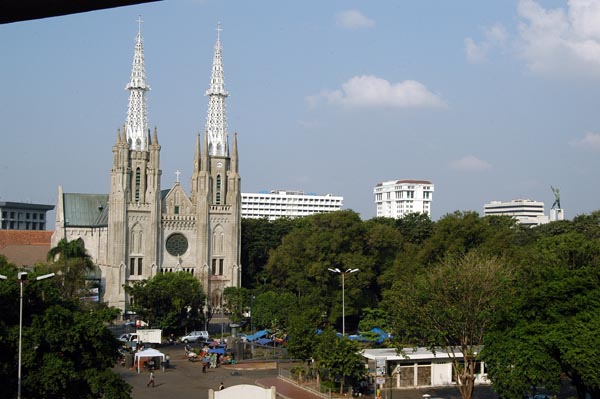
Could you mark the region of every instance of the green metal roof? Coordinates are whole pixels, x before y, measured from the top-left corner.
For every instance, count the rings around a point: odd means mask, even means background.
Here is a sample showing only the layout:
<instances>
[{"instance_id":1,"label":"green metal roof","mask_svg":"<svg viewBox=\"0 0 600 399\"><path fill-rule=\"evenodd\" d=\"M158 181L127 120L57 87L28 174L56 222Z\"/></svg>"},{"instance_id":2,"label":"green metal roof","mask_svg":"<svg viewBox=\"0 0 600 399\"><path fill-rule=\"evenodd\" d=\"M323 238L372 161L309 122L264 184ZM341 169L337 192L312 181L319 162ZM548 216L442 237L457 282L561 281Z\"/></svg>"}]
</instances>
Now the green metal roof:
<instances>
[{"instance_id":1,"label":"green metal roof","mask_svg":"<svg viewBox=\"0 0 600 399\"><path fill-rule=\"evenodd\" d=\"M68 193L63 194L65 221L66 226L89 227L104 227L108 225L108 194L90 194Z\"/></svg>"}]
</instances>

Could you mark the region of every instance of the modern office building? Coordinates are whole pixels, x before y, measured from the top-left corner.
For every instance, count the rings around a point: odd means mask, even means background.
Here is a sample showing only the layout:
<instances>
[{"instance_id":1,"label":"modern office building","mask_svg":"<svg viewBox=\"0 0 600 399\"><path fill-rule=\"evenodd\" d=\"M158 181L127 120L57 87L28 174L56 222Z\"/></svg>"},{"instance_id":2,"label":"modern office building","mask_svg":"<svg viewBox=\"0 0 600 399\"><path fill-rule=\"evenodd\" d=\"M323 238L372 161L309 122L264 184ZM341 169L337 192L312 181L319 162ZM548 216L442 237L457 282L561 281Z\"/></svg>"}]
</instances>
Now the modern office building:
<instances>
[{"instance_id":1,"label":"modern office building","mask_svg":"<svg viewBox=\"0 0 600 399\"><path fill-rule=\"evenodd\" d=\"M432 195L434 191L434 183L424 180L392 180L383 182L377 184L374 189L377 217L401 218L410 213L422 213L427 215L431 214Z\"/></svg>"},{"instance_id":2,"label":"modern office building","mask_svg":"<svg viewBox=\"0 0 600 399\"><path fill-rule=\"evenodd\" d=\"M327 213L341 210L343 205L343 197L330 194L322 195L318 195L311 193L306 194L302 191L272 190L273 191L258 193L242 193L242 218L265 218L272 220L284 217L294 218L306 216L319 213Z\"/></svg>"},{"instance_id":3,"label":"modern office building","mask_svg":"<svg viewBox=\"0 0 600 399\"><path fill-rule=\"evenodd\" d=\"M506 215L514 217L517 221L519 223L526 226L535 226L549 222L549 217L544 214L544 203L528 199L516 199L508 202L494 201L484 205L484 216L495 215Z\"/></svg>"},{"instance_id":4,"label":"modern office building","mask_svg":"<svg viewBox=\"0 0 600 399\"><path fill-rule=\"evenodd\" d=\"M49 211L55 209L53 205L36 204L16 202L0 202L0 230L46 230L46 213Z\"/></svg>"}]
</instances>

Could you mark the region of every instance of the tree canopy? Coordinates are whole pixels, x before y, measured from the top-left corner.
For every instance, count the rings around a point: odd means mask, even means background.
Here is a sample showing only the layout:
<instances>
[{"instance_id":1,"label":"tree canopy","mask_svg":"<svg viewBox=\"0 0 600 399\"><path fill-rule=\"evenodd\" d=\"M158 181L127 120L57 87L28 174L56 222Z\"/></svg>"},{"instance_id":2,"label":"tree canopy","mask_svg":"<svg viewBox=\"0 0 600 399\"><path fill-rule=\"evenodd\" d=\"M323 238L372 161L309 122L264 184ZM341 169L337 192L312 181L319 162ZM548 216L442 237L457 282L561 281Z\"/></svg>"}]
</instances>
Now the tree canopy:
<instances>
[{"instance_id":1,"label":"tree canopy","mask_svg":"<svg viewBox=\"0 0 600 399\"><path fill-rule=\"evenodd\" d=\"M203 310L205 302L205 295L197 278L190 274L183 272L158 274L150 279L135 282L130 286L125 287L126 292L133 298L133 310L151 326L162 329L167 333L178 333L186 329L193 329L201 327L204 321L204 315Z\"/></svg>"},{"instance_id":2,"label":"tree canopy","mask_svg":"<svg viewBox=\"0 0 600 399\"><path fill-rule=\"evenodd\" d=\"M106 326L119 316L119 311L99 304L83 307L79 298L64 297L61 279L34 280L39 271L32 271L28 282L24 283L23 318L22 398L83 398L88 399L105 398L130 399L131 388L120 376L112 371L118 357L117 349L119 345ZM19 320L19 283L17 279L18 269L0 255L0 273L8 277L0 282L0 374L0 381L6 397L16 397Z\"/></svg>"}]
</instances>

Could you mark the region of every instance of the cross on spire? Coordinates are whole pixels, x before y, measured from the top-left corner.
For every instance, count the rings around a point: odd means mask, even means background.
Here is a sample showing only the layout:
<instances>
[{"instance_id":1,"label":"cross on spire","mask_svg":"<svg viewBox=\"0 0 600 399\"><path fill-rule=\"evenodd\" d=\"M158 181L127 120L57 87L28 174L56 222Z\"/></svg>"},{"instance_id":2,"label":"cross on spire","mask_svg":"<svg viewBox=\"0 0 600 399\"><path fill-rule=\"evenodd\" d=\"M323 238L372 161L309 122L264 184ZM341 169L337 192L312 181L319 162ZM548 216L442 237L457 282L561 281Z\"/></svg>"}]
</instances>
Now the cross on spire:
<instances>
[{"instance_id":1,"label":"cross on spire","mask_svg":"<svg viewBox=\"0 0 600 399\"><path fill-rule=\"evenodd\" d=\"M220 40L220 32L224 31L223 30L221 27L221 22L219 21L217 25L216 32L217 30L217 42L221 41Z\"/></svg>"},{"instance_id":2,"label":"cross on spire","mask_svg":"<svg viewBox=\"0 0 600 399\"><path fill-rule=\"evenodd\" d=\"M179 183L179 177L181 173L179 170L176 170L175 175L176 173L176 182Z\"/></svg>"}]
</instances>

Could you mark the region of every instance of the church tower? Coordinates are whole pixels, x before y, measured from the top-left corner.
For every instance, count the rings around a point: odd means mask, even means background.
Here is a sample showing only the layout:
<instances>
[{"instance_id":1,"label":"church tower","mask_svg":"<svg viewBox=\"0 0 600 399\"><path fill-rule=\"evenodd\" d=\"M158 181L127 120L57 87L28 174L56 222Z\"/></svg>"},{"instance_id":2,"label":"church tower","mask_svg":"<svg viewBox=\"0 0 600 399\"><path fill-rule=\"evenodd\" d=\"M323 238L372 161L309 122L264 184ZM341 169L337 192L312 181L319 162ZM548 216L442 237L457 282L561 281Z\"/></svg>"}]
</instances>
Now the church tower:
<instances>
[{"instance_id":1,"label":"church tower","mask_svg":"<svg viewBox=\"0 0 600 399\"><path fill-rule=\"evenodd\" d=\"M210 85L206 93L209 100L203 144L198 135L194 160L194 169L191 180L191 195L196 211L196 221L197 233L196 238L197 260L201 266L201 280L213 307L221 307L223 303L223 290L227 287L240 287L241 279L241 180L238 167L237 135L234 135L233 145L230 152L227 126L225 101L229 93L225 90L220 35L222 30L219 24L217 28L217 38L214 50L212 71Z\"/></svg>"},{"instance_id":2,"label":"church tower","mask_svg":"<svg viewBox=\"0 0 600 399\"><path fill-rule=\"evenodd\" d=\"M122 285L154 276L158 270L161 238L160 149L156 127L152 136L148 127L147 106L147 93L150 89L146 82L140 18L135 45L131 78L126 88L129 92L129 103L126 121L122 131L118 131L114 146L108 202L107 264L110 268L105 275L106 293L104 300L123 309L127 308Z\"/></svg>"}]
</instances>

